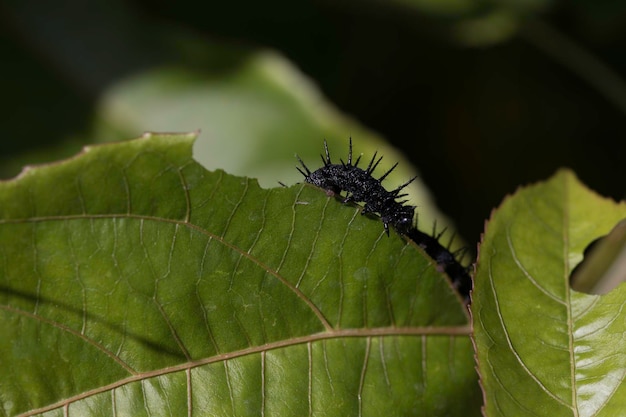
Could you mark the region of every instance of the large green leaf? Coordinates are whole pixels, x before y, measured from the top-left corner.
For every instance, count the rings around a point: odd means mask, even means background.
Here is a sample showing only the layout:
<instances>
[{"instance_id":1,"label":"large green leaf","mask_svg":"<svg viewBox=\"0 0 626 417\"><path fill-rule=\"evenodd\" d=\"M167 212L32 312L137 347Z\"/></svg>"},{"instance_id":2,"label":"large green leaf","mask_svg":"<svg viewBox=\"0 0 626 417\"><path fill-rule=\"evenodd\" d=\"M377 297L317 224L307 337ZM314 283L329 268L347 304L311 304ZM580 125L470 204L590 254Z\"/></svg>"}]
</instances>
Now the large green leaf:
<instances>
[{"instance_id":1,"label":"large green leaf","mask_svg":"<svg viewBox=\"0 0 626 417\"><path fill-rule=\"evenodd\" d=\"M368 416L441 415L460 416L479 415L480 398L473 363L467 314L446 280L418 247L395 234L387 238L379 220L359 215L360 208L341 204L312 186L301 184L287 188L261 189L255 180L205 170L190 157L194 135L147 135L139 140L87 148L81 155L65 162L25 170L17 179L0 184L0 395L3 415L89 416L120 415L361 415Z\"/></svg>"},{"instance_id":2,"label":"large green leaf","mask_svg":"<svg viewBox=\"0 0 626 417\"><path fill-rule=\"evenodd\" d=\"M589 242L609 232L617 222L626 216L626 205L614 203L586 189L569 171L563 170L546 182L520 190L506 201L493 215L480 248L472 309L479 370L486 400L486 416L622 416L626 407L626 311L626 285L621 285L604 296L583 294L570 289L569 278L571 270L582 258L583 251Z\"/></svg>"}]
</instances>

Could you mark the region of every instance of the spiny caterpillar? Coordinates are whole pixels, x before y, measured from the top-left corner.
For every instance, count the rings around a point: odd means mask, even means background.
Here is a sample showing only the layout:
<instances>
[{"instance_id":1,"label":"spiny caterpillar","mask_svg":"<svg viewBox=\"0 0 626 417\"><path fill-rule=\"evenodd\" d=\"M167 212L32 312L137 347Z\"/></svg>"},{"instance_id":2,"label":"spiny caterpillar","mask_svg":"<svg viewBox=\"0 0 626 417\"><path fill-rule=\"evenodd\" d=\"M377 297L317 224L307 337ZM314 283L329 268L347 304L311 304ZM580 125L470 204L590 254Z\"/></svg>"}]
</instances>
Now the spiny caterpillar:
<instances>
[{"instance_id":1,"label":"spiny caterpillar","mask_svg":"<svg viewBox=\"0 0 626 417\"><path fill-rule=\"evenodd\" d=\"M408 194L399 194L401 190L410 184L417 177L413 178L392 191L387 191L380 183L397 167L397 163L378 179L373 178L371 174L383 158L376 159L376 152L365 170L358 168L361 156L352 165L352 141L350 138L349 152L347 162L340 160L341 164L332 164L326 140L324 146L326 157L322 156L324 167L311 172L299 156L296 156L304 169L304 171L297 167L300 173L305 177L305 181L334 194L339 194L344 190L347 196L343 199L343 203L354 202L365 202L362 214L373 213L379 213L387 234L389 234L389 223L400 233L406 233L412 226L415 206L404 206L405 201L398 202L395 200Z\"/></svg>"},{"instance_id":2,"label":"spiny caterpillar","mask_svg":"<svg viewBox=\"0 0 626 417\"><path fill-rule=\"evenodd\" d=\"M329 195L339 195L345 191L344 203L355 202L364 204L361 214L374 213L379 215L388 236L390 224L400 235L405 236L415 242L435 261L439 268L449 276L455 288L468 303L472 283L466 267L462 266L451 252L440 244L438 239L442 235L432 236L418 230L415 226L413 220L416 206L404 205L407 200L397 201L397 199L408 195L399 193L415 180L416 176L390 192L382 186L382 181L397 167L398 163L394 164L390 169L379 178L375 178L371 175L382 160L382 156L377 159L377 152L373 156L366 169L359 168L360 156L353 162L352 142L350 138L348 158L346 162L340 159L340 164L334 164L331 160L329 149L326 141L324 141L325 156L321 155L323 166L312 172L297 154L296 157L304 169L297 167L298 171L304 176L306 182L325 190Z\"/></svg>"}]
</instances>

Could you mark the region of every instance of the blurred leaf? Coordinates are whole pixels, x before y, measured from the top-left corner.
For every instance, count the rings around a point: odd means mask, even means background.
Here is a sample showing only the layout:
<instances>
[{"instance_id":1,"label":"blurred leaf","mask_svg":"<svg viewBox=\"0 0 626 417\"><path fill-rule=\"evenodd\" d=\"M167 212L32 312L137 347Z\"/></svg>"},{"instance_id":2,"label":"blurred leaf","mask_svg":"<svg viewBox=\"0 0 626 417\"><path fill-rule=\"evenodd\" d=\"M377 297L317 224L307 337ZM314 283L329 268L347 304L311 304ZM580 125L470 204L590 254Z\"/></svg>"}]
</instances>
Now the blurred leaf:
<instances>
[{"instance_id":1,"label":"blurred leaf","mask_svg":"<svg viewBox=\"0 0 626 417\"><path fill-rule=\"evenodd\" d=\"M143 138L119 144L90 147L78 156L60 163L27 169L16 180L0 183L0 369L3 415L100 415L357 415L372 416L441 415L458 416L479 415L480 403L466 313L450 285L420 249L395 234L386 237L380 221L359 215L358 207L344 205L306 183L288 188L261 189L255 180L207 171L190 157L194 135L147 135Z\"/></svg>"},{"instance_id":2,"label":"blurred leaf","mask_svg":"<svg viewBox=\"0 0 626 417\"><path fill-rule=\"evenodd\" d=\"M475 282L472 309L479 370L486 401L486 416L619 416L626 408L626 313L624 309L626 297L626 285L622 285L603 296L583 294L569 289L570 270L581 260L583 250L590 241L609 232L616 222L626 217L626 203L617 204L601 197L584 187L570 171L562 170L547 182L522 189L503 203L490 220L480 251Z\"/></svg>"},{"instance_id":3,"label":"blurred leaf","mask_svg":"<svg viewBox=\"0 0 626 417\"><path fill-rule=\"evenodd\" d=\"M203 49L206 68L203 72L180 68L164 68L141 73L119 82L108 90L102 99L99 111L99 124L95 134L101 141L118 140L145 131L189 131L200 129L203 133L194 148L197 160L210 170L220 168L234 174L255 177L263 187L273 187L280 182L287 184L303 181L296 169L295 152L306 162L318 161L325 138L333 154L345 158L348 148L348 138L353 137L355 154L364 153L365 160L375 153L386 156L379 169L381 173L399 161L399 166L385 181L392 189L417 174L406 158L377 135L343 115L324 98L313 84L280 55L269 51L253 51L205 42ZM442 228L450 225L447 219L438 211L426 186L418 180L407 187L409 204L418 206L420 222L429 230L435 221Z\"/></svg>"}]
</instances>

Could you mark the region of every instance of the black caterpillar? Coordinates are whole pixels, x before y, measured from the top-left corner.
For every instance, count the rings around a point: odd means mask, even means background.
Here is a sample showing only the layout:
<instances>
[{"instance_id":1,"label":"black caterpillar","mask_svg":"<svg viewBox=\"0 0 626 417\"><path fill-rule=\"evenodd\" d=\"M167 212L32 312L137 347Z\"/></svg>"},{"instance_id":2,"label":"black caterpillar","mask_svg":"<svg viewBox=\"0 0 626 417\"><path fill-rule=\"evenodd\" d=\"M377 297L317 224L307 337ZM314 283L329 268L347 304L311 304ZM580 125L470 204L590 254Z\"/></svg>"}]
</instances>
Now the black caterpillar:
<instances>
[{"instance_id":1,"label":"black caterpillar","mask_svg":"<svg viewBox=\"0 0 626 417\"><path fill-rule=\"evenodd\" d=\"M352 142L350 138L349 152L347 162L340 160L342 164L332 164L326 140L324 146L326 157L322 156L324 167L312 172L308 168L301 159L296 155L305 171L297 167L298 171L305 177L305 181L334 194L339 194L344 190L347 194L343 201L344 203L353 202L365 202L362 214L373 213L379 213L388 236L390 223L400 234L406 234L412 226L415 206L404 206L405 201L397 202L396 198L403 198L407 194L399 194L401 190L410 184L416 177L408 181L391 192L386 190L380 183L397 167L397 163L382 176L378 179L373 178L371 174L383 158L376 159L376 152L365 170L359 169L360 155L352 166Z\"/></svg>"},{"instance_id":2,"label":"black caterpillar","mask_svg":"<svg viewBox=\"0 0 626 417\"><path fill-rule=\"evenodd\" d=\"M440 236L429 235L418 230L412 222L416 206L404 205L406 200L400 201L396 200L407 195L399 192L417 178L415 177L390 192L382 186L382 181L397 167L398 163L392 166L387 172L377 179L371 175L382 159L382 156L376 159L376 152L365 170L358 167L361 155L352 163L352 142L350 138L347 163L340 159L340 164L332 164L327 142L324 141L325 156L321 155L324 166L314 171L310 170L297 154L296 157L304 169L296 168L304 177L306 182L314 185L333 195L338 195L342 192L347 193L342 202L360 202L364 203L362 214L373 213L379 215L388 236L390 224L399 234L406 236L418 245L437 263L438 267L450 277L453 285L468 304L472 282L466 267L462 266L452 253L446 248L442 246L438 240Z\"/></svg>"}]
</instances>

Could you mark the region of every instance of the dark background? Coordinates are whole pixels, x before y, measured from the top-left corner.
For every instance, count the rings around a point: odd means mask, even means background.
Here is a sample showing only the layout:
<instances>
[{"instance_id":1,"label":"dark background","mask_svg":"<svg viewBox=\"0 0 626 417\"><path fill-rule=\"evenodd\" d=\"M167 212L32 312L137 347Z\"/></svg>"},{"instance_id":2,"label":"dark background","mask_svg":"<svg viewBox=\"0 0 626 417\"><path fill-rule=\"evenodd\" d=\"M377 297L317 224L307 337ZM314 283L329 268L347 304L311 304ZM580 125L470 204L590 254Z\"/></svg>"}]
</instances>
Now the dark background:
<instances>
[{"instance_id":1,"label":"dark background","mask_svg":"<svg viewBox=\"0 0 626 417\"><path fill-rule=\"evenodd\" d=\"M573 1L569 2L490 2L468 1L462 9L445 12L409 6L390 1L233 1L221 3L186 1L111 0L42 2L32 0L0 1L2 65L0 69L3 120L0 159L6 162L36 149L75 139L77 148L85 136L99 95L116 79L144 67L179 59L169 46L153 35L181 26L202 36L248 46L270 47L280 51L313 80L339 108L385 136L411 159L436 197L439 207L454 220L467 242L476 242L492 209L520 185L547 178L563 165L572 168L585 183L600 193L618 199L626 197L624 186L626 139L626 88L622 78L626 71L626 2ZM508 34L480 41L458 37L459 29L494 14L501 13L515 24Z\"/></svg>"}]
</instances>

